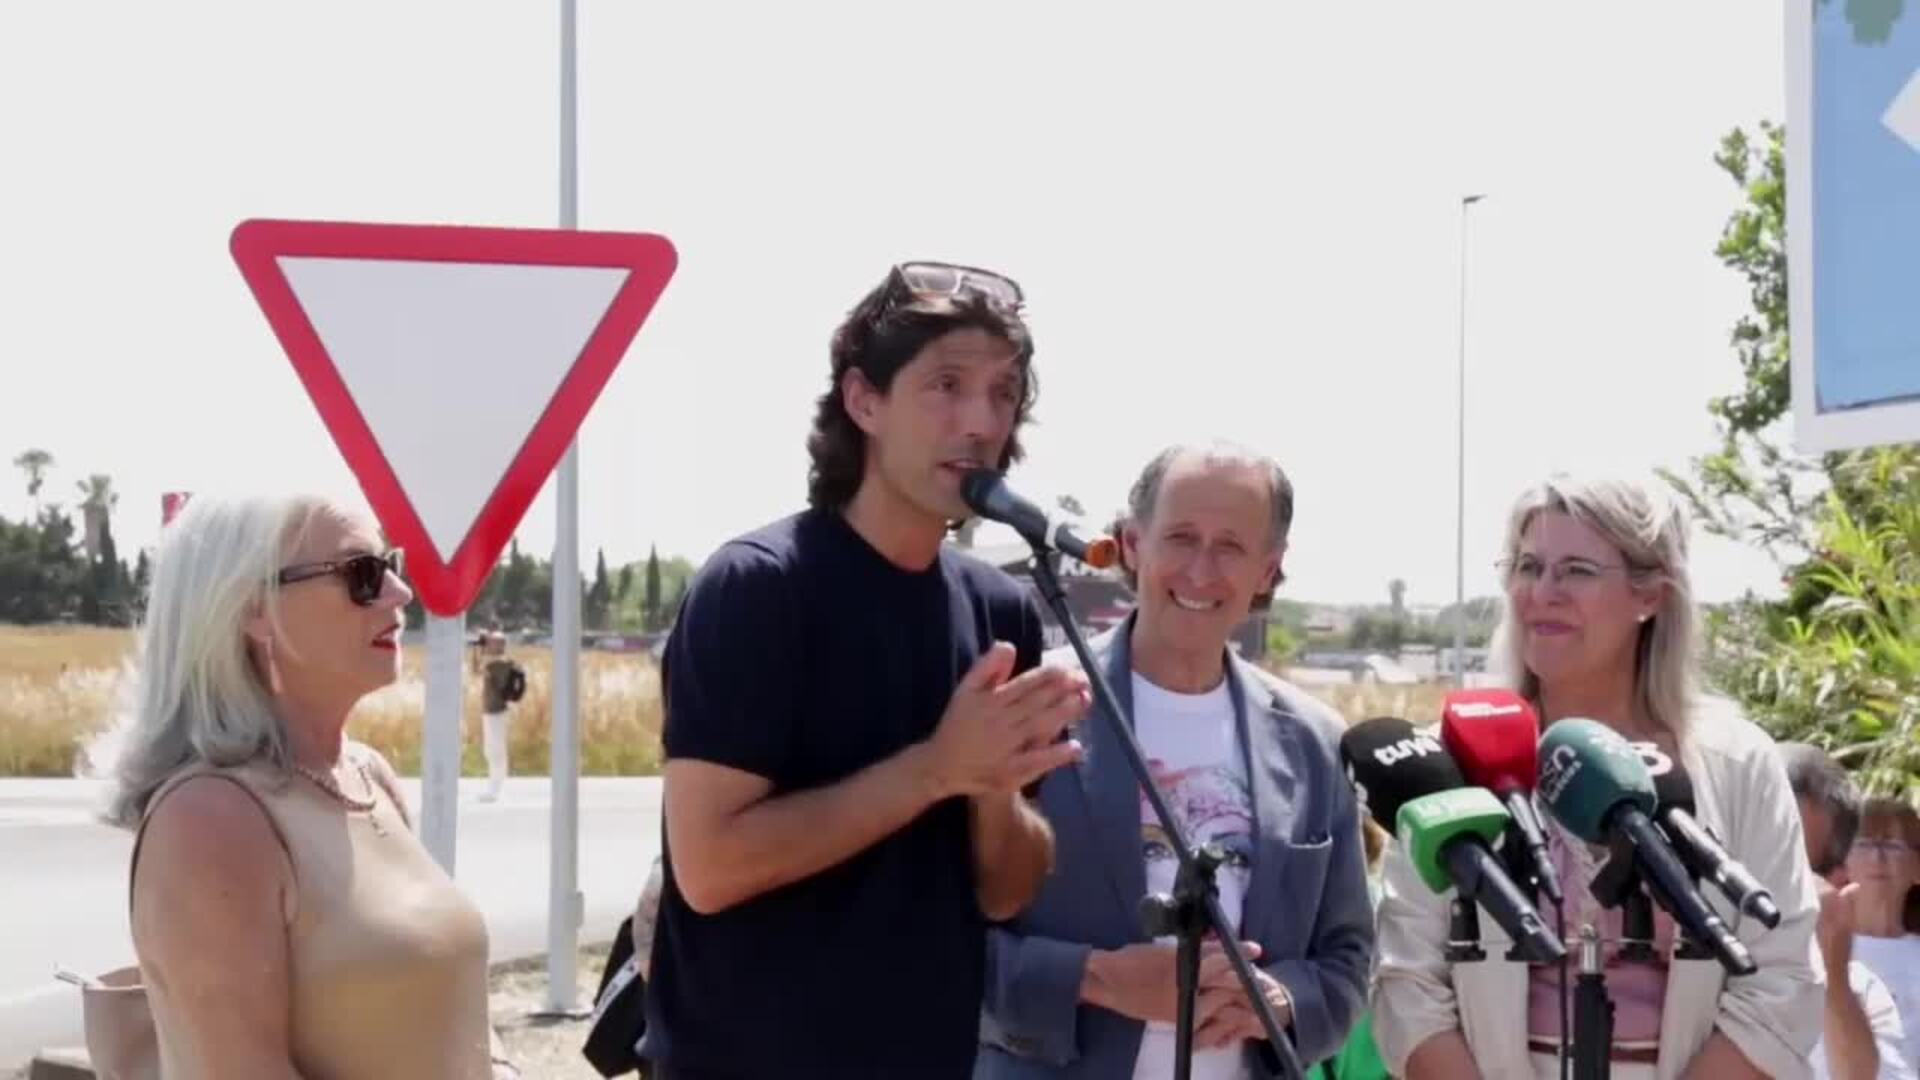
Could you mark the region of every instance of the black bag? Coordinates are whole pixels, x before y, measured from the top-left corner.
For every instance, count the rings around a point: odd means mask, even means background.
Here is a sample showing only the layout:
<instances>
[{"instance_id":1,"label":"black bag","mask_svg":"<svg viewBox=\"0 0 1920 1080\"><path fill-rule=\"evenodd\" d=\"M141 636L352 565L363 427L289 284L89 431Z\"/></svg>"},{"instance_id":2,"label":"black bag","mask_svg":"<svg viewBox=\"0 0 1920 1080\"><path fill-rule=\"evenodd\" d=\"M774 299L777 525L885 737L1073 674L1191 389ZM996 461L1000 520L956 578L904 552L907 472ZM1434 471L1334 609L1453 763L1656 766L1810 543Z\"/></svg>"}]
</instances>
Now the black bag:
<instances>
[{"instance_id":1,"label":"black bag","mask_svg":"<svg viewBox=\"0 0 1920 1080\"><path fill-rule=\"evenodd\" d=\"M524 697L527 686L525 670L517 664L513 664L508 673L502 691L503 698L509 702L518 702Z\"/></svg>"},{"instance_id":2,"label":"black bag","mask_svg":"<svg viewBox=\"0 0 1920 1080\"><path fill-rule=\"evenodd\" d=\"M640 971L641 958L633 950L632 915L621 922L615 937L597 991L588 1035L582 1050L584 1056L601 1076L611 1078L633 1073L644 1079L651 1075L649 1063L637 1055L635 1047L645 1030L645 980Z\"/></svg>"}]
</instances>

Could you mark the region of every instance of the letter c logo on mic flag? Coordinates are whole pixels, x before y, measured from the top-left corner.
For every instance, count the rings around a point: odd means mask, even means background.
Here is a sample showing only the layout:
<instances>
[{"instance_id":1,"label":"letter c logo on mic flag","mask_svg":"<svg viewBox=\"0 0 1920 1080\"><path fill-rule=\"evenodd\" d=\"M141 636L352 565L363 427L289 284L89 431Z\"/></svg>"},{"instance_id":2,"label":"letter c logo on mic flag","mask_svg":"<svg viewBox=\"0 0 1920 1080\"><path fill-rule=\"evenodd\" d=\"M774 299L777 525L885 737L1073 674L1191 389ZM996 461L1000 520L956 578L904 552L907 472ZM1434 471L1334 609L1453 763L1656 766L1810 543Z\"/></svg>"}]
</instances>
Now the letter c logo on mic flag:
<instances>
[{"instance_id":1,"label":"letter c logo on mic flag","mask_svg":"<svg viewBox=\"0 0 1920 1080\"><path fill-rule=\"evenodd\" d=\"M1582 769L1582 764L1572 747L1561 745L1552 748L1547 756L1541 763L1539 779L1539 791L1548 803L1559 801L1567 786Z\"/></svg>"}]
</instances>

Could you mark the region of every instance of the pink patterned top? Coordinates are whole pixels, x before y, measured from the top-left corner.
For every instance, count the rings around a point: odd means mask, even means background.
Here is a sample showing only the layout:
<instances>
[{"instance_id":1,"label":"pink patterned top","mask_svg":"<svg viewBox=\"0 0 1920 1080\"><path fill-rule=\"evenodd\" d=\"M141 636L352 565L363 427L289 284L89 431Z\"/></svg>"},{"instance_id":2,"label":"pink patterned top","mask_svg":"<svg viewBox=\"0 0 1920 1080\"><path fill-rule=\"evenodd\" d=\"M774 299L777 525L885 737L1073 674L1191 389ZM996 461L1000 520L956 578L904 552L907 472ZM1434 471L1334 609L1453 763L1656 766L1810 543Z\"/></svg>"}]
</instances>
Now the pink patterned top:
<instances>
[{"instance_id":1,"label":"pink patterned top","mask_svg":"<svg viewBox=\"0 0 1920 1080\"><path fill-rule=\"evenodd\" d=\"M1674 934L1673 923L1662 908L1654 904L1654 961L1629 963L1619 959L1622 910L1601 908L1588 886L1607 858L1606 851L1570 837L1544 813L1542 826L1548 833L1549 851L1566 893L1566 932L1569 939L1568 994L1572 995L1578 974L1576 942L1581 924L1590 922L1601 934L1605 967L1604 984L1614 1008L1614 1045L1629 1048L1657 1048ZM1561 1034L1560 975L1558 966L1531 966L1528 981L1529 1035L1534 1040L1557 1043ZM1543 894L1539 908L1549 928L1557 928L1551 903Z\"/></svg>"}]
</instances>

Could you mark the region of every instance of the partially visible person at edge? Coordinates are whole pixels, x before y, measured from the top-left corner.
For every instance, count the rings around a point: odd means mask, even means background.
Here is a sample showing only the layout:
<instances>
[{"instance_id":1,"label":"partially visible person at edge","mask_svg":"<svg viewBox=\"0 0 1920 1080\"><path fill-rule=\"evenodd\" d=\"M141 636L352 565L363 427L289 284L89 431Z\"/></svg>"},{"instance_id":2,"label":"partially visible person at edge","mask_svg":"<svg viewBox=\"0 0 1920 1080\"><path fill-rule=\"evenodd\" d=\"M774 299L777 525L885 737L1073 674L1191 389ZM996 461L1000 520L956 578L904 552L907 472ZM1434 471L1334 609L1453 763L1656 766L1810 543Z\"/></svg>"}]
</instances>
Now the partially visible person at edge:
<instances>
[{"instance_id":1,"label":"partially visible person at edge","mask_svg":"<svg viewBox=\"0 0 1920 1080\"><path fill-rule=\"evenodd\" d=\"M1369 1010L1362 1012L1348 1037L1334 1057L1314 1065L1307 1071L1307 1080L1388 1080L1389 1075L1374 1038L1372 1014ZM1362 815L1362 826L1368 878L1367 884L1370 902L1377 907L1380 896L1380 876L1389 835L1369 818Z\"/></svg>"},{"instance_id":2,"label":"partially visible person at edge","mask_svg":"<svg viewBox=\"0 0 1920 1080\"><path fill-rule=\"evenodd\" d=\"M1779 748L1800 813L1810 867L1816 875L1821 904L1816 933L1827 978L1822 1038L1813 1051L1812 1068L1816 1080L1913 1080L1915 1074L1906 1059L1904 1036L1899 1012L1885 983L1866 965L1852 959L1855 930L1854 902L1861 886L1847 882L1845 867L1859 829L1862 801L1858 789L1844 769L1821 749L1805 743L1782 743Z\"/></svg>"},{"instance_id":3,"label":"partially visible person at edge","mask_svg":"<svg viewBox=\"0 0 1920 1080\"><path fill-rule=\"evenodd\" d=\"M1363 1006L1373 933L1356 799L1336 753L1343 722L1330 708L1235 654L1228 641L1251 613L1266 606L1279 582L1295 505L1291 484L1276 461L1236 446L1175 446L1152 458L1133 485L1120 545L1137 606L1119 625L1087 643L1142 748L1158 787L1195 844L1215 844L1228 854L1216 877L1221 908L1257 969L1258 991L1304 1064L1335 1054ZM1047 777L1038 798L1056 831L1057 868L1029 910L988 934L988 986L978 1079L1162 1077L1174 1074L1177 995L1175 938L1148 939L1139 916L1144 896L1173 889L1177 860L1107 717L1093 717L1079 729L1088 752L1082 766ZM1192 1075L1207 1080L1242 1080L1262 1064L1277 1065L1256 1008L1217 940L1205 944ZM1064 646L1046 662L1079 667L1074 653Z\"/></svg>"},{"instance_id":4,"label":"partially visible person at edge","mask_svg":"<svg viewBox=\"0 0 1920 1080\"><path fill-rule=\"evenodd\" d=\"M1608 948L1604 983L1615 1010L1609 1068L1616 1080L1737 1080L1744 1077L1805 1078L1820 1029L1823 975L1814 942L1817 899L1784 766L1768 736L1725 701L1707 701L1696 689L1696 625L1687 560L1688 523L1680 506L1660 483L1557 475L1525 491L1511 511L1504 546L1505 606L1491 654L1514 688L1535 705L1545 726L1573 716L1599 721L1633 742L1650 743L1689 771L1697 801L1696 816L1772 894L1784 916L1773 930L1733 910L1711 886L1702 894L1750 951L1759 971L1731 979L1718 961L1674 958L1674 924L1655 906L1656 960L1629 964ZM1372 1004L1376 1038L1391 1070L1412 1079L1559 1077L1561 967L1505 960L1507 943L1495 923L1482 920L1486 960L1453 964L1444 957L1451 889L1438 895L1422 884L1405 850L1395 842L1387 855L1379 917L1379 950ZM1598 909L1589 886L1607 852L1571 836L1543 810L1550 850L1564 883L1567 927L1592 923L1609 942L1620 938L1620 911Z\"/></svg>"},{"instance_id":5,"label":"partially visible person at edge","mask_svg":"<svg viewBox=\"0 0 1920 1080\"><path fill-rule=\"evenodd\" d=\"M1851 906L1854 922L1853 958L1866 965L1883 981L1895 1001L1905 1033L1904 1050L1908 1066L1920 1074L1920 934L1916 934L1913 917L1920 876L1920 816L1902 797L1878 796L1863 802L1860 826L1844 865L1847 880L1856 887Z\"/></svg>"},{"instance_id":6,"label":"partially visible person at edge","mask_svg":"<svg viewBox=\"0 0 1920 1080\"><path fill-rule=\"evenodd\" d=\"M996 273L941 264L900 264L855 306L832 338L829 386L819 400L810 441L809 508L721 545L694 578L664 654L665 864L641 1052L667 1080L749 1077L967 1077L974 1061L987 922L1011 917L1031 898L1052 863L1052 831L1021 791L1080 752L1064 731L1087 708L1086 682L1062 670L1037 668L1043 639L1037 603L1009 576L944 541L953 524L969 517L960 478L975 467L1006 467L1020 456L1017 435L1033 403L1032 347L1017 285Z\"/></svg>"},{"instance_id":7,"label":"partially visible person at edge","mask_svg":"<svg viewBox=\"0 0 1920 1080\"><path fill-rule=\"evenodd\" d=\"M419 842L393 771L379 753L345 736L348 713L361 698L398 678L404 609L412 594L370 520L317 498L201 496L163 530L139 644L137 698L127 724L101 750L118 752L109 820L137 832L130 864L132 938L155 1024L163 1074L170 1077L478 1078L515 1076L488 1021L488 932L481 915Z\"/></svg>"}]
</instances>

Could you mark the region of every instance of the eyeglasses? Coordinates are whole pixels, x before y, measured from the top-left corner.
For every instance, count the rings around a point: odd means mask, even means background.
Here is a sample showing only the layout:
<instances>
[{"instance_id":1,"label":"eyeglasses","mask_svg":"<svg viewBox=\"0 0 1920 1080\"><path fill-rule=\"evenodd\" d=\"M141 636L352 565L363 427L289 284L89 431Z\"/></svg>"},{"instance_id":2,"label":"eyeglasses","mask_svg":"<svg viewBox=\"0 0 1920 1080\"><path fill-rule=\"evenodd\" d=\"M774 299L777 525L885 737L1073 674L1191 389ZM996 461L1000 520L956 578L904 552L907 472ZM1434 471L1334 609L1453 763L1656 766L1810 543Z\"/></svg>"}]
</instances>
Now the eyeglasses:
<instances>
[{"instance_id":1,"label":"eyeglasses","mask_svg":"<svg viewBox=\"0 0 1920 1080\"><path fill-rule=\"evenodd\" d=\"M399 578L404 573L404 556L402 550L396 549L383 554L360 554L341 560L296 565L282 569L278 574L278 582L283 586L325 576L338 576L345 581L349 598L358 606L371 606L383 591L386 575L390 572Z\"/></svg>"},{"instance_id":2,"label":"eyeglasses","mask_svg":"<svg viewBox=\"0 0 1920 1080\"><path fill-rule=\"evenodd\" d=\"M1018 309L1024 302L1024 295L1018 284L1006 276L980 268L940 262L915 261L898 264L893 269L893 275L900 285L915 296L945 299L959 299L969 295L983 296L994 304L1010 309Z\"/></svg>"},{"instance_id":3,"label":"eyeglasses","mask_svg":"<svg viewBox=\"0 0 1920 1080\"><path fill-rule=\"evenodd\" d=\"M1909 844L1902 840L1889 838L1879 839L1856 839L1850 850L1850 855L1865 857L1877 856L1888 859L1912 850Z\"/></svg>"},{"instance_id":4,"label":"eyeglasses","mask_svg":"<svg viewBox=\"0 0 1920 1080\"><path fill-rule=\"evenodd\" d=\"M1545 575L1555 587L1572 589L1589 587L1610 571L1632 572L1633 568L1620 564L1603 564L1580 558L1561 559L1549 568L1541 559L1530 555L1523 555L1512 559L1502 559L1495 564L1508 588L1517 586L1531 588Z\"/></svg>"}]
</instances>

